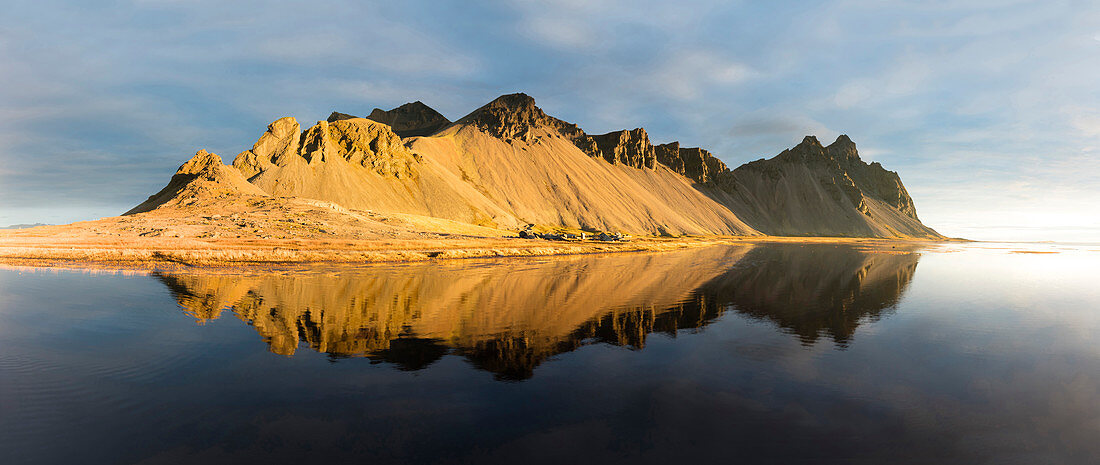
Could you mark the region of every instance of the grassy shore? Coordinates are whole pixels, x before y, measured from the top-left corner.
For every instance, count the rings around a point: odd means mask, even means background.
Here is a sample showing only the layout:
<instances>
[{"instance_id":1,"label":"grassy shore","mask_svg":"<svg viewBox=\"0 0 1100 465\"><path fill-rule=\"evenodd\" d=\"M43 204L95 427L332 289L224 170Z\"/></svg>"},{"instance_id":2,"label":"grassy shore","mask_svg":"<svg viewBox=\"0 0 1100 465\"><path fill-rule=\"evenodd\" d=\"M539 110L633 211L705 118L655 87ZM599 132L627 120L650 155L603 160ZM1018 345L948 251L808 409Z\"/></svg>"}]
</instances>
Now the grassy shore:
<instances>
[{"instance_id":1,"label":"grassy shore","mask_svg":"<svg viewBox=\"0 0 1100 465\"><path fill-rule=\"evenodd\" d=\"M102 238L0 237L0 264L24 266L76 266L139 269L173 269L199 267L314 266L318 264L353 264L489 257L515 257L649 251L665 251L721 244L798 243L844 243L866 248L890 248L898 245L930 242L856 238L761 237L705 236L701 237L660 238L643 237L624 242L577 241L572 242L502 237L463 237L399 240L251 239L121 238Z\"/></svg>"}]
</instances>

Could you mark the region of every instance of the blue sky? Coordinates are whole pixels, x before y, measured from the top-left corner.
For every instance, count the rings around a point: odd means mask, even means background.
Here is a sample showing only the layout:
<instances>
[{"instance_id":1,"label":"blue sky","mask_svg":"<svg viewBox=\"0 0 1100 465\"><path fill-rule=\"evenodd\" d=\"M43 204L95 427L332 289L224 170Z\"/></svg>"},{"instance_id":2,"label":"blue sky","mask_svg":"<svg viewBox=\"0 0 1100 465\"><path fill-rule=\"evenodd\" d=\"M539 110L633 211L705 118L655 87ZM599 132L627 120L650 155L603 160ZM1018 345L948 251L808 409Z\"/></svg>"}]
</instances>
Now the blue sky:
<instances>
[{"instance_id":1,"label":"blue sky","mask_svg":"<svg viewBox=\"0 0 1100 465\"><path fill-rule=\"evenodd\" d=\"M731 2L727 1L665 2L632 1L284 2L149 0L108 2L47 0L6 5L0 31L0 224L35 222L57 223L119 214L163 186L175 168L201 147L218 153L227 161L252 144L270 121L289 114L308 124L335 110L358 115L420 99L454 120L500 94L522 91L534 96L544 110L595 133L642 126L657 143L674 140L710 149L731 166L774 155L812 133L827 142L844 132L855 140L865 161L876 160L901 174L924 222L946 234L981 239L1100 240L1100 5L1094 2L932 1Z\"/></svg>"}]
</instances>

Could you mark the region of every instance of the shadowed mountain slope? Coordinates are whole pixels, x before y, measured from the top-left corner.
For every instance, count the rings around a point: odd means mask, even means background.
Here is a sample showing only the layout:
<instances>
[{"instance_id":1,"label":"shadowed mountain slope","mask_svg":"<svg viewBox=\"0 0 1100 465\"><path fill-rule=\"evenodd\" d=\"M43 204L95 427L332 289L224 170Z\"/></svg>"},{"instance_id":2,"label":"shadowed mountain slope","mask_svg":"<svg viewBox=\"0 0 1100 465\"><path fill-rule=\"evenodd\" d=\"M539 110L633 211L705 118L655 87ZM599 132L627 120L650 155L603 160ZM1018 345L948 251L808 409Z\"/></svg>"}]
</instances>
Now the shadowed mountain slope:
<instances>
[{"instance_id":1,"label":"shadowed mountain slope","mask_svg":"<svg viewBox=\"0 0 1100 465\"><path fill-rule=\"evenodd\" d=\"M376 107L367 118L390 126L396 134L402 137L427 136L434 134L451 123L446 117L418 100L411 103L407 103L386 112Z\"/></svg>"},{"instance_id":2,"label":"shadowed mountain slope","mask_svg":"<svg viewBox=\"0 0 1100 465\"><path fill-rule=\"evenodd\" d=\"M721 192L715 195L755 228L769 235L812 236L901 237L937 239L944 237L919 221L913 202L896 172L886 171L879 163L865 164L859 157L854 143L843 134L831 146L822 146L814 136L808 136L798 145L770 159L754 161L715 177Z\"/></svg>"}]
</instances>

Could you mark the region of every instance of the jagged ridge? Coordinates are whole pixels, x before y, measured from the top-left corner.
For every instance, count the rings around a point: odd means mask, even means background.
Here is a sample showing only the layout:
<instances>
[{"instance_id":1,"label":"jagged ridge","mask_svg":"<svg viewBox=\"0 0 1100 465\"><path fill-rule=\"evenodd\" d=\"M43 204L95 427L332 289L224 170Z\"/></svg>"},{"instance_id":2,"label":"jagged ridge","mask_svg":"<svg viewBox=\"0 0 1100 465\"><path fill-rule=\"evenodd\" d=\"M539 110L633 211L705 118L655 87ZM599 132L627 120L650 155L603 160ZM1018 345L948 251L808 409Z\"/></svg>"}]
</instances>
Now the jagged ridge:
<instances>
[{"instance_id":1,"label":"jagged ridge","mask_svg":"<svg viewBox=\"0 0 1100 465\"><path fill-rule=\"evenodd\" d=\"M503 95L453 123L418 100L387 112L375 108L371 120L337 112L304 131L294 118L277 119L250 149L235 157L232 170L255 194L319 199L358 209L431 216L485 226L513 228L527 223L651 234L748 234L904 237L942 237L919 222L913 202L897 174L861 160L852 141L845 135L826 148L811 136L772 159L755 161L732 171L706 149L681 147L678 141L654 146L643 127L590 136L575 124L549 116L525 93ZM163 191L130 212L145 211L181 194L182 185L175 178ZM220 165L218 177L231 178Z\"/></svg>"},{"instance_id":2,"label":"jagged ridge","mask_svg":"<svg viewBox=\"0 0 1100 465\"><path fill-rule=\"evenodd\" d=\"M920 223L912 200L897 174L886 170L879 163L867 164L861 160L854 144L848 136L842 134L832 145L824 146L813 136L806 136L801 143L771 159L754 161L719 176L717 184L728 197L725 203L756 229L772 235L825 235L942 238L939 234Z\"/></svg>"}]
</instances>

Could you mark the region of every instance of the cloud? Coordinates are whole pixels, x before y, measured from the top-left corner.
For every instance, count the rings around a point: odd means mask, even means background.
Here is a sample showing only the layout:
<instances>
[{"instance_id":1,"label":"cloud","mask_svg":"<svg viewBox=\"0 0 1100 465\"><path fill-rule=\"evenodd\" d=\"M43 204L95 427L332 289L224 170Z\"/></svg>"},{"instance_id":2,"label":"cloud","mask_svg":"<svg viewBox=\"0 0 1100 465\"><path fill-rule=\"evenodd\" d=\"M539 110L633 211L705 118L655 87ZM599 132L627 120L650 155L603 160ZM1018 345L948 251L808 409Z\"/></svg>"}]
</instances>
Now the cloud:
<instances>
[{"instance_id":1,"label":"cloud","mask_svg":"<svg viewBox=\"0 0 1100 465\"><path fill-rule=\"evenodd\" d=\"M732 126L728 132L731 137L750 137L780 135L803 134L809 135L825 131L825 127L820 123L804 117L789 117L759 116L761 117L746 118Z\"/></svg>"},{"instance_id":2,"label":"cloud","mask_svg":"<svg viewBox=\"0 0 1100 465\"><path fill-rule=\"evenodd\" d=\"M645 126L654 139L708 147L730 164L773 155L813 133L826 141L842 132L851 135L867 158L882 159L900 173L930 222L961 223L979 217L955 212L975 208L964 199L983 199L998 212L1051 209L1037 200L1047 193L1068 210L1091 212L1084 200L1099 198L1100 118L1095 90L1099 5L994 1L913 3L901 1L844 0L819 3L695 1L687 3L563 0L549 1L401 2L324 0L304 8L294 2L142 0L108 9L70 0L16 3L0 23L0 164L0 190L25 192L16 198L5 194L3 210L17 204L51 209L66 202L105 204L139 199L162 185L181 159L201 146L229 156L251 144L269 121L288 114L305 121L323 118L332 110L358 113L420 99L455 119L502 93L526 91L553 113L595 132Z\"/></svg>"},{"instance_id":3,"label":"cloud","mask_svg":"<svg viewBox=\"0 0 1100 465\"><path fill-rule=\"evenodd\" d=\"M1100 137L1100 113L1086 110L1076 109L1068 110L1069 116L1070 124L1084 136L1092 138Z\"/></svg>"},{"instance_id":4,"label":"cloud","mask_svg":"<svg viewBox=\"0 0 1100 465\"><path fill-rule=\"evenodd\" d=\"M549 45L557 48L570 50L583 49L597 44L596 36L587 24L570 17L551 14L531 17L517 26L519 33L538 43Z\"/></svg>"},{"instance_id":5,"label":"cloud","mask_svg":"<svg viewBox=\"0 0 1100 465\"><path fill-rule=\"evenodd\" d=\"M652 91L677 100L686 101L697 99L705 93L719 87L736 85L759 75L759 73L747 65L713 52L694 50L675 54L662 64L650 75Z\"/></svg>"}]
</instances>

